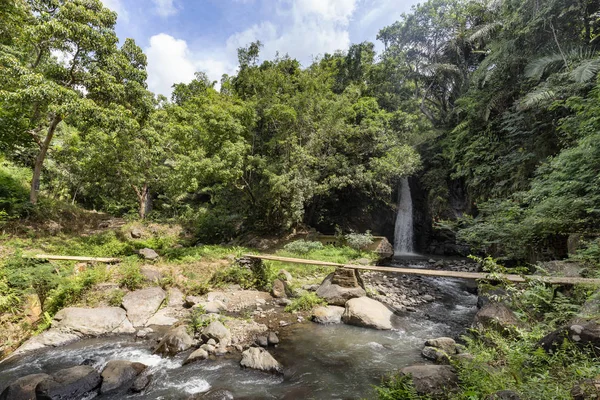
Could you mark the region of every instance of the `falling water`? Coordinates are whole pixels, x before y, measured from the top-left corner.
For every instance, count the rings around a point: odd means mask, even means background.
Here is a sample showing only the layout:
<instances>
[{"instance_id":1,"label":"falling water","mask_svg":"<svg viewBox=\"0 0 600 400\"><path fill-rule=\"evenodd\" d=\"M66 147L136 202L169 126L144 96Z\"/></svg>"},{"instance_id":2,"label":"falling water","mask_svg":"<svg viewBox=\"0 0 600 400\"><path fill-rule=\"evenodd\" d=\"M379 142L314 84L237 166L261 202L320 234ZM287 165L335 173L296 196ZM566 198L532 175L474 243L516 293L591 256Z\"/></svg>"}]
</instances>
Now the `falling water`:
<instances>
[{"instance_id":1,"label":"falling water","mask_svg":"<svg viewBox=\"0 0 600 400\"><path fill-rule=\"evenodd\" d=\"M403 178L399 187L398 208L395 226L394 247L394 255L413 254L413 214L411 193L409 184L407 178Z\"/></svg>"}]
</instances>

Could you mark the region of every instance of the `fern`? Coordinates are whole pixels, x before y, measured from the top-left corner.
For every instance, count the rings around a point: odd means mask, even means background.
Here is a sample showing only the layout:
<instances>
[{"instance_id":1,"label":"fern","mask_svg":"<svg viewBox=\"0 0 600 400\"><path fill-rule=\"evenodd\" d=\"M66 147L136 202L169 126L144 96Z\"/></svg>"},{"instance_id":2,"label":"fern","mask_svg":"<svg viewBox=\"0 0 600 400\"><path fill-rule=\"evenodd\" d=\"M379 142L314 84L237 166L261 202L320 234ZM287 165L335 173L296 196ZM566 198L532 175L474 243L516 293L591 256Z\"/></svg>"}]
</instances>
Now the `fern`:
<instances>
[{"instance_id":1,"label":"fern","mask_svg":"<svg viewBox=\"0 0 600 400\"><path fill-rule=\"evenodd\" d=\"M480 40L485 40L491 38L494 33L495 33L503 27L503 22L492 22L481 26L474 32L473 32L469 38L469 42L474 42Z\"/></svg>"},{"instance_id":2,"label":"fern","mask_svg":"<svg viewBox=\"0 0 600 400\"><path fill-rule=\"evenodd\" d=\"M566 67L563 57L560 53L556 53L551 55L539 58L531 62L526 66L525 71L525 76L539 81L545 74L552 72L557 72Z\"/></svg>"},{"instance_id":3,"label":"fern","mask_svg":"<svg viewBox=\"0 0 600 400\"><path fill-rule=\"evenodd\" d=\"M592 81L596 76L600 70L600 58L591 59L585 60L570 73L570 78L575 81L579 83L586 83Z\"/></svg>"}]
</instances>

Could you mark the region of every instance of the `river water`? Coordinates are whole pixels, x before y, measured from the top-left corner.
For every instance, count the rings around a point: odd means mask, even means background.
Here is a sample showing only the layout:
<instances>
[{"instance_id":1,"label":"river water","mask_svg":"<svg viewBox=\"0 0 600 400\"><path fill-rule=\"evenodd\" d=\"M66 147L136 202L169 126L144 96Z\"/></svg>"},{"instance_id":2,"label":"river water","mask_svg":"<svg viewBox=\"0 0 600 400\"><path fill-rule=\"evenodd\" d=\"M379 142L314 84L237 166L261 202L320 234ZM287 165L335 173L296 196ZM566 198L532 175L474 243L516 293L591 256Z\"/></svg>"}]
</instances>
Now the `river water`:
<instances>
[{"instance_id":1,"label":"river water","mask_svg":"<svg viewBox=\"0 0 600 400\"><path fill-rule=\"evenodd\" d=\"M38 372L51 373L60 369L80 364L85 360L91 359L99 370L111 359L121 359L142 362L150 367L154 375L152 383L144 394L130 395L100 396L101 399L187 399L192 395L214 389L226 389L233 393L236 399L362 399L374 397L373 386L380 382L382 376L411 364L424 362L419 353L426 339L442 336L456 337L470 323L476 310L476 296L469 293L460 281L425 277L438 288L437 293L443 298L414 312L394 317L394 331L379 331L344 325L322 325L307 323L294 325L281 332L281 345L269 351L286 367L284 376L275 376L252 370L242 370L239 365L239 355L204 361L181 366L187 352L169 360L153 355L148 341L136 341L130 337L116 337L83 340L70 345L41 351L0 363L0 393L6 385L19 377Z\"/></svg>"}]
</instances>

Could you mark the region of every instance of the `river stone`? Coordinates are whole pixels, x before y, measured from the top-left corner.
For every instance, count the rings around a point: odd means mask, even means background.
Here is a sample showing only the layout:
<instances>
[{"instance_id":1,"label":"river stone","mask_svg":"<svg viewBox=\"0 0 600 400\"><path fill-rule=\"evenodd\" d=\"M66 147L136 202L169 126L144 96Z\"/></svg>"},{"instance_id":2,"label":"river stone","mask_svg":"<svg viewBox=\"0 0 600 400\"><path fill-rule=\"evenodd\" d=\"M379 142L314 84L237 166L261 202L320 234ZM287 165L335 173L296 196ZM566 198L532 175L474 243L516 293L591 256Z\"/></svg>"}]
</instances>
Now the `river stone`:
<instances>
[{"instance_id":1,"label":"river stone","mask_svg":"<svg viewBox=\"0 0 600 400\"><path fill-rule=\"evenodd\" d=\"M277 276L282 280L288 282L286 283L291 283L293 280L291 273L284 269L282 269L278 272Z\"/></svg>"},{"instance_id":2,"label":"river stone","mask_svg":"<svg viewBox=\"0 0 600 400\"><path fill-rule=\"evenodd\" d=\"M9 384L0 395L0 400L36 400L36 388L39 383L43 381L51 378L49 375L41 373L39 374L33 374L22 377Z\"/></svg>"},{"instance_id":3,"label":"river stone","mask_svg":"<svg viewBox=\"0 0 600 400\"><path fill-rule=\"evenodd\" d=\"M401 375L408 375L412 377L413 384L418 394L423 395L444 395L458 386L458 378L453 368L447 365L414 365L412 366L406 367L401 370Z\"/></svg>"},{"instance_id":4,"label":"river stone","mask_svg":"<svg viewBox=\"0 0 600 400\"><path fill-rule=\"evenodd\" d=\"M167 292L168 296L168 300L167 305L169 307L177 308L181 308L184 306L185 300L185 295L177 288L170 287Z\"/></svg>"},{"instance_id":5,"label":"river stone","mask_svg":"<svg viewBox=\"0 0 600 400\"><path fill-rule=\"evenodd\" d=\"M485 328L495 329L500 331L509 330L519 325L519 321L514 313L505 304L492 302L485 305L478 311L474 319L473 327L479 329L487 329Z\"/></svg>"},{"instance_id":6,"label":"river stone","mask_svg":"<svg viewBox=\"0 0 600 400\"><path fill-rule=\"evenodd\" d=\"M429 346L425 346L422 350L421 354L425 358L433 361L440 364L449 364L450 360L447 353L441 349Z\"/></svg>"},{"instance_id":7,"label":"river stone","mask_svg":"<svg viewBox=\"0 0 600 400\"><path fill-rule=\"evenodd\" d=\"M153 249L145 248L142 249L138 251L138 253L141 256L145 259L150 260L154 260L158 258L159 256Z\"/></svg>"},{"instance_id":8,"label":"river stone","mask_svg":"<svg viewBox=\"0 0 600 400\"><path fill-rule=\"evenodd\" d=\"M45 331L40 334L29 339L24 343L14 352L10 356L10 357L47 347L56 347L68 344L80 339L81 334L70 332L65 332L54 328L48 329L50 330Z\"/></svg>"},{"instance_id":9,"label":"river stone","mask_svg":"<svg viewBox=\"0 0 600 400\"><path fill-rule=\"evenodd\" d=\"M212 301L200 303L197 305L203 306L207 314L208 313L217 314L223 311L227 311L227 307L222 301L218 300L213 300L215 301Z\"/></svg>"},{"instance_id":10,"label":"river stone","mask_svg":"<svg viewBox=\"0 0 600 400\"><path fill-rule=\"evenodd\" d=\"M258 336L255 341L255 343L259 346L263 347L267 347L269 343L268 344L268 340L267 336Z\"/></svg>"},{"instance_id":11,"label":"river stone","mask_svg":"<svg viewBox=\"0 0 600 400\"><path fill-rule=\"evenodd\" d=\"M132 323L134 327L144 327L148 321L157 311L167 296L165 292L161 287L152 287L127 293L122 300L122 305L127 312L127 316Z\"/></svg>"},{"instance_id":12,"label":"river stone","mask_svg":"<svg viewBox=\"0 0 600 400\"><path fill-rule=\"evenodd\" d=\"M433 347L439 349L443 351L449 355L453 355L457 352L457 348L455 340L451 338L447 337L442 337L434 339L430 339L425 342L425 346Z\"/></svg>"},{"instance_id":13,"label":"river stone","mask_svg":"<svg viewBox=\"0 0 600 400\"><path fill-rule=\"evenodd\" d=\"M585 348L591 346L600 351L600 324L593 322L589 322L582 325L575 324L557 329L544 337L538 342L538 346L543 347L547 352L552 352L561 346L564 340L568 340L577 344Z\"/></svg>"},{"instance_id":14,"label":"river stone","mask_svg":"<svg viewBox=\"0 0 600 400\"><path fill-rule=\"evenodd\" d=\"M366 296L366 290L357 282L359 282L356 276L352 279L347 276L341 276L336 272L342 269L340 267L337 271L327 276L324 280L319 288L316 292L317 295L325 300L330 305L344 306L347 301L354 298ZM344 286L354 281L356 282L356 286Z\"/></svg>"},{"instance_id":15,"label":"river stone","mask_svg":"<svg viewBox=\"0 0 600 400\"><path fill-rule=\"evenodd\" d=\"M161 281L163 277L162 272L158 269L152 266L149 265L145 265L140 268L140 272L143 276L145 281L152 283L157 284Z\"/></svg>"},{"instance_id":16,"label":"river stone","mask_svg":"<svg viewBox=\"0 0 600 400\"><path fill-rule=\"evenodd\" d=\"M181 326L170 329L159 343L155 351L155 353L165 356L173 356L180 352L187 350L193 345L194 341L192 337L187 332L186 326Z\"/></svg>"},{"instance_id":17,"label":"river stone","mask_svg":"<svg viewBox=\"0 0 600 400\"><path fill-rule=\"evenodd\" d=\"M96 392L101 385L102 379L99 373L92 366L77 366L56 372L49 378L44 380L37 385L36 392L37 399L52 400L79 400L92 392Z\"/></svg>"},{"instance_id":18,"label":"river stone","mask_svg":"<svg viewBox=\"0 0 600 400\"><path fill-rule=\"evenodd\" d=\"M124 309L117 307L102 307L90 309L88 308L69 307L59 311L55 316L51 327L66 331L78 332L84 335L96 336L111 333L134 333L135 330L128 319Z\"/></svg>"},{"instance_id":19,"label":"river stone","mask_svg":"<svg viewBox=\"0 0 600 400\"><path fill-rule=\"evenodd\" d=\"M337 306L320 306L313 309L312 319L314 322L322 324L338 324L342 322L342 316L346 308Z\"/></svg>"},{"instance_id":20,"label":"river stone","mask_svg":"<svg viewBox=\"0 0 600 400\"><path fill-rule=\"evenodd\" d=\"M272 288L271 293L274 298L284 298L291 297L292 293L287 283L283 280L279 279L275 279L272 284Z\"/></svg>"},{"instance_id":21,"label":"river stone","mask_svg":"<svg viewBox=\"0 0 600 400\"><path fill-rule=\"evenodd\" d=\"M141 229L137 228L133 228L130 232L130 236L135 239L138 239L142 237L143 233Z\"/></svg>"},{"instance_id":22,"label":"river stone","mask_svg":"<svg viewBox=\"0 0 600 400\"><path fill-rule=\"evenodd\" d=\"M147 367L142 363L123 360L110 360L106 365L102 372L102 382L100 392L103 394L110 392L117 389L123 389L126 384L133 383L134 379L144 371Z\"/></svg>"},{"instance_id":23,"label":"river stone","mask_svg":"<svg viewBox=\"0 0 600 400\"><path fill-rule=\"evenodd\" d=\"M135 379L132 385L129 390L130 392L135 393L140 393L144 391L148 386L152 380L153 375L149 373L142 373Z\"/></svg>"},{"instance_id":24,"label":"river stone","mask_svg":"<svg viewBox=\"0 0 600 400\"><path fill-rule=\"evenodd\" d=\"M382 330L392 330L392 325L391 320L393 313L384 305L377 301L367 297L361 297L349 300L346 304L345 311L342 317L342 321L347 324Z\"/></svg>"},{"instance_id":25,"label":"river stone","mask_svg":"<svg viewBox=\"0 0 600 400\"><path fill-rule=\"evenodd\" d=\"M229 345L231 342L231 332L219 321L213 321L206 327L202 331L201 337L203 341L207 342L210 338L216 340L219 344L224 345Z\"/></svg>"},{"instance_id":26,"label":"river stone","mask_svg":"<svg viewBox=\"0 0 600 400\"><path fill-rule=\"evenodd\" d=\"M274 332L269 332L268 337L268 343L271 345L275 345L279 344L280 341L276 333Z\"/></svg>"},{"instance_id":27,"label":"river stone","mask_svg":"<svg viewBox=\"0 0 600 400\"><path fill-rule=\"evenodd\" d=\"M163 308L159 310L146 322L146 326L171 326L177 323L179 320L171 315L175 312L172 308L168 307L167 308Z\"/></svg>"},{"instance_id":28,"label":"river stone","mask_svg":"<svg viewBox=\"0 0 600 400\"><path fill-rule=\"evenodd\" d=\"M274 359L268 351L261 347L252 347L242 353L242 360L239 362L242 367L260 370L265 372L269 372L283 374L283 367L278 361Z\"/></svg>"},{"instance_id":29,"label":"river stone","mask_svg":"<svg viewBox=\"0 0 600 400\"><path fill-rule=\"evenodd\" d=\"M193 362L207 359L209 356L209 352L202 348L199 348L190 354L183 363L183 365L186 365Z\"/></svg>"}]
</instances>

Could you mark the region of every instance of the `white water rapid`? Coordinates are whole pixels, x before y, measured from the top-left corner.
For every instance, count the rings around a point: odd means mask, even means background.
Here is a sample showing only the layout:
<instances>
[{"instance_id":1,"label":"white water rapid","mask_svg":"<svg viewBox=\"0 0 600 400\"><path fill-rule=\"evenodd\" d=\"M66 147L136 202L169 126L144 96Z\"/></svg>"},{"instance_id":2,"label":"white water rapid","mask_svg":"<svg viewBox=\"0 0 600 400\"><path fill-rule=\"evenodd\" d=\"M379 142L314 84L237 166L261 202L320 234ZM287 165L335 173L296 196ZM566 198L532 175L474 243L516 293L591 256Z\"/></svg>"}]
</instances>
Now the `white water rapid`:
<instances>
[{"instance_id":1,"label":"white water rapid","mask_svg":"<svg viewBox=\"0 0 600 400\"><path fill-rule=\"evenodd\" d=\"M403 178L399 187L398 199L397 216L395 225L394 246L394 251L395 255L407 255L414 254L413 243L413 210L411 194L408 178Z\"/></svg>"}]
</instances>

